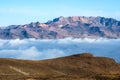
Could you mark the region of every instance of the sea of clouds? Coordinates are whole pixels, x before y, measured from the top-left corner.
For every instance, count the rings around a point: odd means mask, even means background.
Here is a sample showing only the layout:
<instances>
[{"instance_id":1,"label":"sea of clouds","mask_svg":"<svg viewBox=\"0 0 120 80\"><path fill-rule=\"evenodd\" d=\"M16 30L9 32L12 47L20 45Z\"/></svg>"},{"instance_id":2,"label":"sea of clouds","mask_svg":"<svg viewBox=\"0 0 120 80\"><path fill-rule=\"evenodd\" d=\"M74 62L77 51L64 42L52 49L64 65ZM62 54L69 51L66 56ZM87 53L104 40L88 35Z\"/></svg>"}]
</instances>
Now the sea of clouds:
<instances>
[{"instance_id":1,"label":"sea of clouds","mask_svg":"<svg viewBox=\"0 0 120 80\"><path fill-rule=\"evenodd\" d=\"M83 39L79 39L67 38L65 39L48 40L46 39L42 40L38 39L27 39L19 40L21 39L9 40L0 40L0 58L9 58L24 59L35 60L39 60L55 58L65 56L67 56L84 52L88 52L93 53L93 55L97 56L101 56L113 58L117 61L120 62L120 39L105 39L101 38L97 39L89 39L87 38Z\"/></svg>"}]
</instances>

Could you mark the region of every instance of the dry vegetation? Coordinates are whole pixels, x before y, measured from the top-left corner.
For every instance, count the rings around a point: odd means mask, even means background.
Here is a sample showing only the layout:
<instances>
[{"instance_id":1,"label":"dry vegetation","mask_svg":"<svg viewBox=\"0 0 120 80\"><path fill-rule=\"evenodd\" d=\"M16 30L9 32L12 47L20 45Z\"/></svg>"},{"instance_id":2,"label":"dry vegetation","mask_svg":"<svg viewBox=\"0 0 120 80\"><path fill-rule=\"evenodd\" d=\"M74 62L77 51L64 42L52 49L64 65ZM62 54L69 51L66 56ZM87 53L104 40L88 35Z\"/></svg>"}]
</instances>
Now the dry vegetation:
<instances>
[{"instance_id":1,"label":"dry vegetation","mask_svg":"<svg viewBox=\"0 0 120 80\"><path fill-rule=\"evenodd\" d=\"M120 80L120 65L113 60L113 59L102 57L94 57L93 55L86 53L82 54L80 54L71 56L54 59L38 61L23 60L7 59L0 59L0 80Z\"/></svg>"}]
</instances>

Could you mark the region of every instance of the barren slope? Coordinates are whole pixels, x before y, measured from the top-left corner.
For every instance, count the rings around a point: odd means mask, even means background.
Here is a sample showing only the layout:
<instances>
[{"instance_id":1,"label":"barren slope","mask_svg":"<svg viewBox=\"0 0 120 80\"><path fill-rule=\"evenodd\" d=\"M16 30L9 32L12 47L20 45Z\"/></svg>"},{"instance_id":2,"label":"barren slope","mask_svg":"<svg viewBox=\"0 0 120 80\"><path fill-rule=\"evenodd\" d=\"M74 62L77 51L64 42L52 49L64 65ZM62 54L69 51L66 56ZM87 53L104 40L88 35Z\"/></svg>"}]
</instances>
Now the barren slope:
<instances>
[{"instance_id":1,"label":"barren slope","mask_svg":"<svg viewBox=\"0 0 120 80\"><path fill-rule=\"evenodd\" d=\"M25 80L29 79L42 80L79 80L83 79L87 80L92 79L96 80L100 79L105 80L119 80L120 78L120 65L113 60L113 59L102 57L95 57L91 54L85 53L83 54L79 54L66 57L59 58L55 59L46 60L36 61L24 60L6 59L0 59L0 80Z\"/></svg>"}]
</instances>

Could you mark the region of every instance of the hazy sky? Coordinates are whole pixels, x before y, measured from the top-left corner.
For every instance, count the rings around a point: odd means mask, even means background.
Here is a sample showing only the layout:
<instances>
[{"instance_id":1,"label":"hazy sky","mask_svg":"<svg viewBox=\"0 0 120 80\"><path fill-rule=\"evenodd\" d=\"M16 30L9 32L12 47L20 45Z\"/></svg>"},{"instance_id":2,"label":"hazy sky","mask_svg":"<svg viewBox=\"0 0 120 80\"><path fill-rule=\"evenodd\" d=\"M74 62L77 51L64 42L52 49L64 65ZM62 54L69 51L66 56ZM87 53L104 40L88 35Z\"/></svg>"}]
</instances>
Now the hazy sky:
<instances>
[{"instance_id":1,"label":"hazy sky","mask_svg":"<svg viewBox=\"0 0 120 80\"><path fill-rule=\"evenodd\" d=\"M0 0L0 26L4 26L14 24L23 24L33 22L39 21L40 22L45 22L52 19L56 17L63 16L102 16L115 18L120 20L120 0Z\"/></svg>"}]
</instances>

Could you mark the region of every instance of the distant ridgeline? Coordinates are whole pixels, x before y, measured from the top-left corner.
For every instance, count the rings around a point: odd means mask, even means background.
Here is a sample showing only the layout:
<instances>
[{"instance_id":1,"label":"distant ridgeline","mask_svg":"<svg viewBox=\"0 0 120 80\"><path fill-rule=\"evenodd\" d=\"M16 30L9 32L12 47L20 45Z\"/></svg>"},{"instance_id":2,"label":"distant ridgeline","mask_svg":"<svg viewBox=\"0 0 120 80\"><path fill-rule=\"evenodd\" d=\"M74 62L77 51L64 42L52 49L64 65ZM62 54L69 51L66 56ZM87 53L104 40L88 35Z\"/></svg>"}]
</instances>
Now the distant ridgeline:
<instances>
[{"instance_id":1,"label":"distant ridgeline","mask_svg":"<svg viewBox=\"0 0 120 80\"><path fill-rule=\"evenodd\" d=\"M21 39L28 38L45 39L59 39L68 37L79 38L101 38L99 37L108 38L112 38L112 39L116 38L120 38L120 21L118 21L114 19L110 18L98 17L91 17L77 16L67 17L63 17L61 16L45 23L41 23L37 22L23 25L11 25L5 28L0 28L0 38L3 39L17 39L17 38Z\"/></svg>"}]
</instances>

